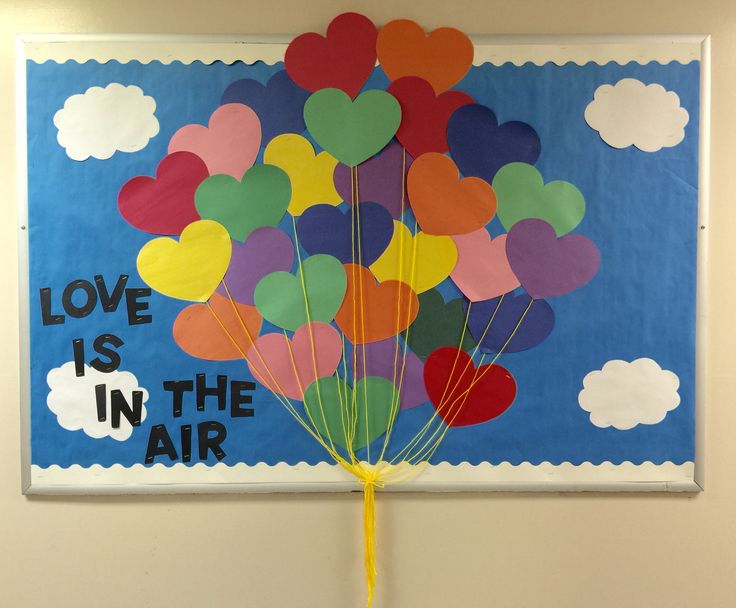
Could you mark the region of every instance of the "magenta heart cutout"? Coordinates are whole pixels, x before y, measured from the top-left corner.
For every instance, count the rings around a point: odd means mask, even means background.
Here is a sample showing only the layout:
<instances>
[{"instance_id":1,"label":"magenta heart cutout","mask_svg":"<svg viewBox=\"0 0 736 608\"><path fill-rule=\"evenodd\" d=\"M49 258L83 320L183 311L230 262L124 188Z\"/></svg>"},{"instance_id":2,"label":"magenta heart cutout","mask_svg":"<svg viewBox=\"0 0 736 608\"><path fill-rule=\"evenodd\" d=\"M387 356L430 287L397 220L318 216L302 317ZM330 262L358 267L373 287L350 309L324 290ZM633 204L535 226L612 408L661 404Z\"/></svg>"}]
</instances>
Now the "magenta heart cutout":
<instances>
[{"instance_id":1,"label":"magenta heart cutout","mask_svg":"<svg viewBox=\"0 0 736 608\"><path fill-rule=\"evenodd\" d=\"M600 252L594 243L586 237L576 234L571 234L558 238L553 227L543 220L532 218L517 222L508 233L506 241L506 252L511 268L525 290L534 298L546 298L570 292L584 285L594 277L600 265Z\"/></svg>"}]
</instances>

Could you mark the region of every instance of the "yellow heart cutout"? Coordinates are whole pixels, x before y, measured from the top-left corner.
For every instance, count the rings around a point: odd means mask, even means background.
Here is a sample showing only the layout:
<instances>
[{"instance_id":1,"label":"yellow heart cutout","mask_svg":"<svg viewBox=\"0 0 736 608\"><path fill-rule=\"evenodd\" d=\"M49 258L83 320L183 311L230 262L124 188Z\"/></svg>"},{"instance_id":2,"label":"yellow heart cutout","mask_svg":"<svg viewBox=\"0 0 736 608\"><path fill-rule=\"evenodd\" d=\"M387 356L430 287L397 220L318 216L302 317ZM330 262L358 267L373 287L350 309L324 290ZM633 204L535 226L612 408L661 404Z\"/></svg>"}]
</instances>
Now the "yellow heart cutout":
<instances>
[{"instance_id":1,"label":"yellow heart cutout","mask_svg":"<svg viewBox=\"0 0 736 608\"><path fill-rule=\"evenodd\" d=\"M137 258L137 268L142 279L153 289L167 296L188 301L203 302L208 300L224 276L230 262L232 243L227 230L219 223L209 220L200 220L190 224L182 231L179 242L169 237L154 238L142 247Z\"/></svg>"},{"instance_id":2,"label":"yellow heart cutout","mask_svg":"<svg viewBox=\"0 0 736 608\"><path fill-rule=\"evenodd\" d=\"M271 140L264 151L264 163L274 165L285 171L291 180L292 192L288 210L294 217L300 215L308 208L316 204L338 205L343 200L334 187L333 174L338 161L326 151L316 154L312 145L305 137L287 132Z\"/></svg>"},{"instance_id":3,"label":"yellow heart cutout","mask_svg":"<svg viewBox=\"0 0 736 608\"><path fill-rule=\"evenodd\" d=\"M450 237L429 235L419 231L414 237L404 224L395 220L392 238L388 246L381 256L369 267L379 281L398 280L410 285L416 293L421 293L434 287L448 277L455 267L458 257L456 245Z\"/></svg>"}]
</instances>

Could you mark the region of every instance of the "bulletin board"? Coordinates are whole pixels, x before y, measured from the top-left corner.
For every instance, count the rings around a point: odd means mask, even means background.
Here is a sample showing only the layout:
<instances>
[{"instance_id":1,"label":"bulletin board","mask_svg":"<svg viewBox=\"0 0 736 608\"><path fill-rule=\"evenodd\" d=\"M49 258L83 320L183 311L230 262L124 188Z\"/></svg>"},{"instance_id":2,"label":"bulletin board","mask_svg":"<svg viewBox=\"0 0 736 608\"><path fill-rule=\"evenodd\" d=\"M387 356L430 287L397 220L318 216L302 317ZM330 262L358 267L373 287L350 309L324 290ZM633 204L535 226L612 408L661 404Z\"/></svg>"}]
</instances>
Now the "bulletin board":
<instances>
[{"instance_id":1,"label":"bulletin board","mask_svg":"<svg viewBox=\"0 0 736 608\"><path fill-rule=\"evenodd\" d=\"M363 76L344 75L345 89L317 86L294 41L269 37L20 36L18 43L18 130L23 490L30 493L308 491L357 489L356 479L330 453L349 451L352 463L400 462L412 454L411 473L385 490L699 490L702 486L702 335L707 196L709 62L706 37L473 37L467 71L450 83L405 76L385 27ZM161 270L172 250L184 258L175 269ZM447 407L447 392L460 391L462 406ZM191 283L191 272L209 276L209 287ZM468 381L467 373L487 370L484 382ZM343 416L357 412L351 435Z\"/></svg>"}]
</instances>

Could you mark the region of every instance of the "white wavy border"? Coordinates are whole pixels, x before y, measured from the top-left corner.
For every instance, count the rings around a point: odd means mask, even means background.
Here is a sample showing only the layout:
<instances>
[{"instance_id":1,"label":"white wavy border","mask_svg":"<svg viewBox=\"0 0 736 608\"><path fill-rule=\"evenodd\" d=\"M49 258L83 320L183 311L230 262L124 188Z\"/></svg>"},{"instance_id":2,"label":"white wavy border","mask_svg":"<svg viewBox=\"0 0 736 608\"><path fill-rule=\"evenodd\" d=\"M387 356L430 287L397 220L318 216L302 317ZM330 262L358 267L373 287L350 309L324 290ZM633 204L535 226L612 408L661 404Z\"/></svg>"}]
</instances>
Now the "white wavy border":
<instances>
[{"instance_id":1,"label":"white wavy border","mask_svg":"<svg viewBox=\"0 0 736 608\"><path fill-rule=\"evenodd\" d=\"M211 466L200 463L189 466L179 463L169 466L159 463L149 466L138 464L128 467L118 464L107 467L96 465L85 467L74 465L64 468L54 464L46 468L31 465L31 486L28 493L187 493L311 491L348 491L361 489L359 483L339 465L324 463L310 465L302 462L294 465L285 463L248 465L241 463L232 466L220 463ZM588 462L577 465L568 462L557 465L546 462L535 465L527 462L516 465L505 463L494 465L484 462L476 465L440 463L428 466L414 479L385 487L386 491L472 491L482 490L507 491L699 491L699 487L694 481L694 462L675 464L671 462L634 464L630 462L593 464Z\"/></svg>"},{"instance_id":2,"label":"white wavy border","mask_svg":"<svg viewBox=\"0 0 736 608\"><path fill-rule=\"evenodd\" d=\"M218 61L230 64L239 61L250 63L260 60L270 64L282 61L290 36L155 36L111 35L107 36L59 35L20 35L24 47L26 59L39 63L51 60L60 63L68 61L84 62L92 60L102 63L114 60L124 63L135 61L146 63L157 61L167 64L177 61L187 64L198 61L208 64ZM613 61L623 65L630 62L644 64L654 61L664 64L675 61L685 64L701 58L701 45L704 37L693 35L671 36L472 36L475 46L474 66L488 62L496 66L511 62L517 66L530 62L538 66L550 62L560 66L571 62L580 65L592 62L602 65Z\"/></svg>"}]
</instances>

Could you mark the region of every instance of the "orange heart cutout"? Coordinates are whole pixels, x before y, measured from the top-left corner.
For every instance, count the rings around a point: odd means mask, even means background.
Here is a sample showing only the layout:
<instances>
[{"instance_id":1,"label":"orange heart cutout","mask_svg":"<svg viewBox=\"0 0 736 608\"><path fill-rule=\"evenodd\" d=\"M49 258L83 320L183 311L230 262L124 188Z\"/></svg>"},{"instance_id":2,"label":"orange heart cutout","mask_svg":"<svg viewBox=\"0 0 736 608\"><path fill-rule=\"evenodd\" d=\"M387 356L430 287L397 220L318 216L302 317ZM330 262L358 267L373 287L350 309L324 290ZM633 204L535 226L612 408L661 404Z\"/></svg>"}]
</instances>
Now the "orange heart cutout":
<instances>
[{"instance_id":1,"label":"orange heart cutout","mask_svg":"<svg viewBox=\"0 0 736 608\"><path fill-rule=\"evenodd\" d=\"M399 281L391 280L378 283L372 272L366 267L354 264L345 264L347 279L347 291L341 307L335 317L336 323L352 344L360 344L377 342L393 336L406 329L414 320L418 314L419 304L416 294L409 285Z\"/></svg>"},{"instance_id":2,"label":"orange heart cutout","mask_svg":"<svg viewBox=\"0 0 736 608\"><path fill-rule=\"evenodd\" d=\"M487 182L477 176L460 179L457 167L450 157L437 153L426 153L413 161L407 176L407 193L415 216L424 233L435 235L457 235L470 233L480 229L493 218L497 207L496 193Z\"/></svg>"},{"instance_id":3,"label":"orange heart cutout","mask_svg":"<svg viewBox=\"0 0 736 608\"><path fill-rule=\"evenodd\" d=\"M439 28L426 35L423 29L413 20L400 19L392 21L381 28L377 37L376 48L380 64L387 76L393 81L405 76L417 76L429 82L437 94L449 89L464 77L472 64L474 52L473 44L465 34L455 28Z\"/></svg>"},{"instance_id":4,"label":"orange heart cutout","mask_svg":"<svg viewBox=\"0 0 736 608\"><path fill-rule=\"evenodd\" d=\"M262 319L254 306L236 303L237 315L229 298L214 293L207 304L193 304L183 309L178 315L173 326L173 336L175 341L182 350L194 357L207 360L219 361L243 359L252 343L250 339L243 328L244 323L252 339L256 339L260 331ZM238 343L237 347L233 344L233 340Z\"/></svg>"}]
</instances>

